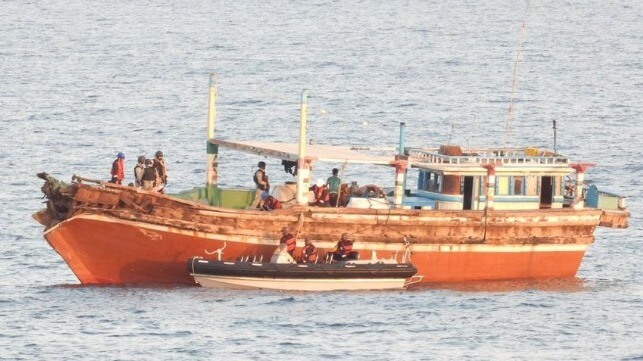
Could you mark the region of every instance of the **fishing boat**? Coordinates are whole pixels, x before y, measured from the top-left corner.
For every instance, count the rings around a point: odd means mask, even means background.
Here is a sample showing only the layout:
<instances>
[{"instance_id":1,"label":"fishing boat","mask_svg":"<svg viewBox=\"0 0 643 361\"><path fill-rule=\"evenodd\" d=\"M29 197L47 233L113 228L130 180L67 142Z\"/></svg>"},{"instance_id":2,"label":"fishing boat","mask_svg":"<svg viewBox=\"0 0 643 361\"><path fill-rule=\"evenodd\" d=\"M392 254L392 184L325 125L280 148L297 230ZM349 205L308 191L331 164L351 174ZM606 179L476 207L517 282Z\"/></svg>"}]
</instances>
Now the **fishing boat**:
<instances>
[{"instance_id":1,"label":"fishing boat","mask_svg":"<svg viewBox=\"0 0 643 361\"><path fill-rule=\"evenodd\" d=\"M282 248L278 248L271 258L270 262L261 262L254 258L246 257L236 261L211 260L200 257L193 257L187 260L188 271L198 285L208 288L243 289L266 289L299 291L378 290L402 289L420 281L422 277L412 278L417 271L413 265L407 261L406 255L399 264L396 259L379 259L374 256L368 260L349 260L336 262L331 261L304 263L298 263Z\"/></svg>"},{"instance_id":2,"label":"fishing boat","mask_svg":"<svg viewBox=\"0 0 643 361\"><path fill-rule=\"evenodd\" d=\"M42 190L47 199L45 208L33 215L45 227L44 237L83 284L133 284L166 283L195 285L192 277L184 268L187 259L227 245L222 261L232 262L247 254L268 259L279 242L279 230L285 226L293 230L299 240L310 239L322 250L332 250L340 233L351 233L355 241L354 250L364 257L376 251L383 258L404 251L402 239L408 238L415 268L423 283L515 279L562 278L575 276L587 249L594 241L594 231L597 226L624 228L628 226L629 213L623 197L596 189L587 200L584 178L592 163L574 161L555 151L531 147L472 148L444 145L431 148L406 146L404 124L400 124L398 146L392 152L382 148L312 144L306 133L307 111L307 92L302 92L299 140L292 143L276 143L223 139L215 137L216 85L213 75L210 80L205 185L171 195L74 176L71 183L61 182L45 173L38 174L45 181ZM273 185L270 194L281 202L283 208L270 211L249 208L255 198L256 187L230 189L219 186L218 155L223 150L250 153L274 166L278 164L294 166L295 180ZM334 207L322 206L310 201L312 165L325 161L343 167L357 166L389 169L395 184L368 186L363 192L351 191L349 200ZM406 189L406 179L413 172L417 174L417 189Z\"/></svg>"}]
</instances>

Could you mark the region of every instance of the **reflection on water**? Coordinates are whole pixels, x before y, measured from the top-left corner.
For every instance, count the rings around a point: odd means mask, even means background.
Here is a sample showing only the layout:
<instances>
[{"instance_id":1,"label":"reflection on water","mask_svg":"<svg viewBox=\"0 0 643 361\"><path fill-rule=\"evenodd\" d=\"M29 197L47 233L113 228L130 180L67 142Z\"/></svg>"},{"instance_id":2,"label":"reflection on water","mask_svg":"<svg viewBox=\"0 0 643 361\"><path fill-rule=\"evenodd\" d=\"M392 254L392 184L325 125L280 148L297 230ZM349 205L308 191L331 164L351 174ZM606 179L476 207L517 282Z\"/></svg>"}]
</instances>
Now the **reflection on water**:
<instances>
[{"instance_id":1,"label":"reflection on water","mask_svg":"<svg viewBox=\"0 0 643 361\"><path fill-rule=\"evenodd\" d=\"M552 292L579 292L588 290L588 287L583 279L576 277L571 278L553 279L523 280L504 280L465 282L447 283L436 283L417 285L409 289L412 290L429 290L433 289L461 291L468 292L506 292L534 290Z\"/></svg>"}]
</instances>

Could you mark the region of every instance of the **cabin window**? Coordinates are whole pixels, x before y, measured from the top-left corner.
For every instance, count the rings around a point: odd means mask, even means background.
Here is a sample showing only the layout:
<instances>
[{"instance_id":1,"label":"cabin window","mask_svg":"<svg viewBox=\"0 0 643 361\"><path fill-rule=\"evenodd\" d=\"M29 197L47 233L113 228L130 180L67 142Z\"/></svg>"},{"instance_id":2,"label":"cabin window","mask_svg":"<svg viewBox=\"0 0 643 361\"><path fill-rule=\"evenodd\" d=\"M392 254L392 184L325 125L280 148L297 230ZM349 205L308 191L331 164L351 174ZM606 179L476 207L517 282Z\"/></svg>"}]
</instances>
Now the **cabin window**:
<instances>
[{"instance_id":1,"label":"cabin window","mask_svg":"<svg viewBox=\"0 0 643 361\"><path fill-rule=\"evenodd\" d=\"M563 195L563 191L562 193L563 187L562 182L563 178L559 176L558 176L554 178L554 195L558 195L559 196Z\"/></svg>"},{"instance_id":2,"label":"cabin window","mask_svg":"<svg viewBox=\"0 0 643 361\"><path fill-rule=\"evenodd\" d=\"M509 188L510 181L510 177L506 176L501 176L496 178L496 192L494 192L498 195L509 195L510 187Z\"/></svg>"},{"instance_id":3,"label":"cabin window","mask_svg":"<svg viewBox=\"0 0 643 361\"><path fill-rule=\"evenodd\" d=\"M530 196L535 196L539 194L538 191L538 187L539 183L538 178L537 176L526 176L525 179L525 193L523 194Z\"/></svg>"},{"instance_id":4,"label":"cabin window","mask_svg":"<svg viewBox=\"0 0 643 361\"><path fill-rule=\"evenodd\" d=\"M516 176L512 177L512 185L513 183L512 194L515 195L523 195L524 193L524 177L522 176Z\"/></svg>"},{"instance_id":5,"label":"cabin window","mask_svg":"<svg viewBox=\"0 0 643 361\"><path fill-rule=\"evenodd\" d=\"M430 172L422 171L420 179L421 183L421 189L431 192L440 192L440 188L442 183L442 175Z\"/></svg>"}]
</instances>

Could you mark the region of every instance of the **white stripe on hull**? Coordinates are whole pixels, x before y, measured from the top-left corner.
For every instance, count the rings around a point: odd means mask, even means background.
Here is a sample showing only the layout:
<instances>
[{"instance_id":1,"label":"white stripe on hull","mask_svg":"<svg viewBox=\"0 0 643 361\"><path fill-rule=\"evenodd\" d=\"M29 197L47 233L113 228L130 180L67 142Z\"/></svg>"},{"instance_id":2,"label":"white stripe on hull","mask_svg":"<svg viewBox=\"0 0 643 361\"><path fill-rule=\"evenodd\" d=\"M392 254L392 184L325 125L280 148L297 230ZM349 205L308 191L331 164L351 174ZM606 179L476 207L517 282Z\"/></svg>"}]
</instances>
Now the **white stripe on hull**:
<instances>
[{"instance_id":1,"label":"white stripe on hull","mask_svg":"<svg viewBox=\"0 0 643 361\"><path fill-rule=\"evenodd\" d=\"M368 290L403 289L405 283L405 279L384 278L380 279L286 279L264 278L238 277L192 274L196 282L202 286L208 288L243 289L267 289L297 291L328 291L351 290Z\"/></svg>"}]
</instances>

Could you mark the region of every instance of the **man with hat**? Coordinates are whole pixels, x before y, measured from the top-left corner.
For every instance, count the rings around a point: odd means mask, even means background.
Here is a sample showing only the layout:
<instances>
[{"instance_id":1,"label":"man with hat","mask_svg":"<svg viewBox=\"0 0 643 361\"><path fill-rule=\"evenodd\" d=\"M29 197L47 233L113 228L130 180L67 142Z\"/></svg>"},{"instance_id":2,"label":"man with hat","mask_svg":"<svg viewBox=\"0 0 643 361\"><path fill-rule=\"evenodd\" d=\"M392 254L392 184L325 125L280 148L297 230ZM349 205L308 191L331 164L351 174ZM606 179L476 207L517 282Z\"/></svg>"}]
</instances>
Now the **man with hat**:
<instances>
[{"instance_id":1,"label":"man with hat","mask_svg":"<svg viewBox=\"0 0 643 361\"><path fill-rule=\"evenodd\" d=\"M111 173L111 178L110 183L121 184L124 177L124 162L125 156L123 152L118 152L117 157L114 161L112 165Z\"/></svg>"}]
</instances>

